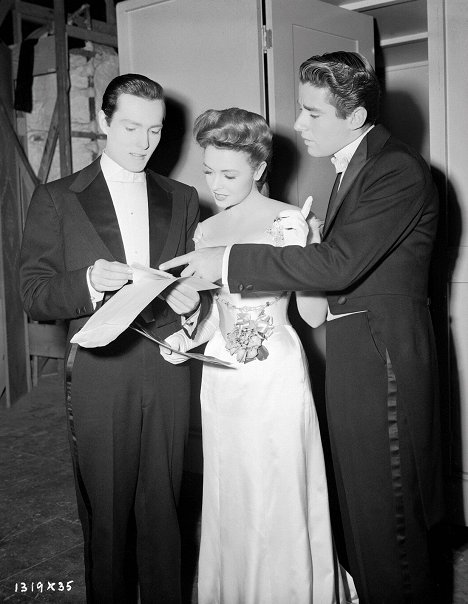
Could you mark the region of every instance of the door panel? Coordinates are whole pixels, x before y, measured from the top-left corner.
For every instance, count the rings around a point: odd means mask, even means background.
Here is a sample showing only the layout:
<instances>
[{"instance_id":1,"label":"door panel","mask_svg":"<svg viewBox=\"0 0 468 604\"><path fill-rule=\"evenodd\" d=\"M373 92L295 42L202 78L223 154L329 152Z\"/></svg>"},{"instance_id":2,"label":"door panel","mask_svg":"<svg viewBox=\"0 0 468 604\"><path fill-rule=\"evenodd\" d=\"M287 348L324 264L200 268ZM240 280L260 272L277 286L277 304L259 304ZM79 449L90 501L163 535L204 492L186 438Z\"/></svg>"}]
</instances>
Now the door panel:
<instances>
[{"instance_id":1,"label":"door panel","mask_svg":"<svg viewBox=\"0 0 468 604\"><path fill-rule=\"evenodd\" d=\"M314 196L313 210L320 217L324 219L330 191L334 178L334 170L328 158L313 158L308 155L301 138L293 131L297 108L298 70L301 63L312 55L341 50L361 52L373 65L374 61L373 42L373 19L365 15L310 0L289 0L285 2L270 0L266 4L266 24L272 31L272 48L267 51L268 78L267 83L270 123L279 139L275 147L275 155L271 183L271 195L301 206L308 194Z\"/></svg>"},{"instance_id":2,"label":"door panel","mask_svg":"<svg viewBox=\"0 0 468 604\"><path fill-rule=\"evenodd\" d=\"M154 155L154 168L159 171L196 187L203 202L211 203L201 167L202 157L199 147L192 141L192 127L195 118L206 109L237 106L264 114L263 59L261 49L261 13L257 1L247 0L173 0L169 1L147 0L128 0L117 4L117 15L120 67L121 73L132 72L142 73L156 80L164 87L167 100L167 115L160 146Z\"/></svg>"}]
</instances>

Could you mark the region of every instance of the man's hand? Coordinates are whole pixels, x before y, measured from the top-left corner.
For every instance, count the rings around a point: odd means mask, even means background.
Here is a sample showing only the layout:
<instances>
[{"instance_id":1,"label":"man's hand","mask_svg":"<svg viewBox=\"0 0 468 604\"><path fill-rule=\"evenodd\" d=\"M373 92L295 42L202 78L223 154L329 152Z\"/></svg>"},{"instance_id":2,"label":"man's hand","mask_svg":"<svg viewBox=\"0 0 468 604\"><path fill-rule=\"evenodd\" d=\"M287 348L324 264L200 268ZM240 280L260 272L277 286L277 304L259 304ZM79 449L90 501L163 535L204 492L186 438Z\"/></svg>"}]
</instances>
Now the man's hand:
<instances>
[{"instance_id":1,"label":"man's hand","mask_svg":"<svg viewBox=\"0 0 468 604\"><path fill-rule=\"evenodd\" d=\"M292 245L299 245L303 247L306 245L309 230L309 226L302 214L297 208L284 210L278 214L278 218L280 221L280 228L282 229L283 241L282 246Z\"/></svg>"},{"instance_id":2,"label":"man's hand","mask_svg":"<svg viewBox=\"0 0 468 604\"><path fill-rule=\"evenodd\" d=\"M196 310L200 301L200 297L197 291L188 285L180 282L176 282L171 286L161 293L160 297L162 297L175 312L180 315L189 315Z\"/></svg>"},{"instance_id":3,"label":"man's hand","mask_svg":"<svg viewBox=\"0 0 468 604\"><path fill-rule=\"evenodd\" d=\"M189 276L194 276L203 278L213 283L221 280L222 274L222 266L225 247L206 247L175 258L160 265L160 270L167 270L180 266L187 265L180 275L184 277Z\"/></svg>"},{"instance_id":4,"label":"man's hand","mask_svg":"<svg viewBox=\"0 0 468 604\"><path fill-rule=\"evenodd\" d=\"M133 273L131 268L127 265L116 261L112 262L102 259L100 259L95 262L90 271L89 275L89 279L92 287L98 292L113 291L117 290L124 286L132 277Z\"/></svg>"},{"instance_id":5,"label":"man's hand","mask_svg":"<svg viewBox=\"0 0 468 604\"><path fill-rule=\"evenodd\" d=\"M279 222L283 238L283 245L299 245L303 247L307 244L321 242L321 230L323 226L323 222L310 212L313 200L309 195L301 209L293 208L281 211L278 215Z\"/></svg>"},{"instance_id":6,"label":"man's hand","mask_svg":"<svg viewBox=\"0 0 468 604\"><path fill-rule=\"evenodd\" d=\"M187 345L184 336L179 332L169 335L165 340L174 350L178 350L184 352L187 350ZM179 364L187 361L187 358L160 345L159 347L161 356L168 362L172 364Z\"/></svg>"}]
</instances>

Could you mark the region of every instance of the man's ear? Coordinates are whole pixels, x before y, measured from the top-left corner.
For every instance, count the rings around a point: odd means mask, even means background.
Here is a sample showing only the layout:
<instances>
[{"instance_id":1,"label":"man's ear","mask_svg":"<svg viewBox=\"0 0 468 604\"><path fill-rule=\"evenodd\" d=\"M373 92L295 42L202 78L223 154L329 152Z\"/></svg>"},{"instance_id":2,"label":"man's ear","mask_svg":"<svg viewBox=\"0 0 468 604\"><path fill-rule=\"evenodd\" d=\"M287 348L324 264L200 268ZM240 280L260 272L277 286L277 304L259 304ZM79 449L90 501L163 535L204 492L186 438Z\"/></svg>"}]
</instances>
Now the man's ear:
<instances>
[{"instance_id":1,"label":"man's ear","mask_svg":"<svg viewBox=\"0 0 468 604\"><path fill-rule=\"evenodd\" d=\"M254 173L254 179L255 181L259 181L263 174L267 166L267 163L264 161L262 161L256 169Z\"/></svg>"},{"instance_id":2,"label":"man's ear","mask_svg":"<svg viewBox=\"0 0 468 604\"><path fill-rule=\"evenodd\" d=\"M365 125L367 117L367 110L363 107L357 107L352 113L350 117L350 125L352 129L356 130L361 128Z\"/></svg>"},{"instance_id":3,"label":"man's ear","mask_svg":"<svg viewBox=\"0 0 468 604\"><path fill-rule=\"evenodd\" d=\"M107 134L109 126L107 122L107 118L103 110L101 109L98 114L98 121L101 131L105 134Z\"/></svg>"}]
</instances>

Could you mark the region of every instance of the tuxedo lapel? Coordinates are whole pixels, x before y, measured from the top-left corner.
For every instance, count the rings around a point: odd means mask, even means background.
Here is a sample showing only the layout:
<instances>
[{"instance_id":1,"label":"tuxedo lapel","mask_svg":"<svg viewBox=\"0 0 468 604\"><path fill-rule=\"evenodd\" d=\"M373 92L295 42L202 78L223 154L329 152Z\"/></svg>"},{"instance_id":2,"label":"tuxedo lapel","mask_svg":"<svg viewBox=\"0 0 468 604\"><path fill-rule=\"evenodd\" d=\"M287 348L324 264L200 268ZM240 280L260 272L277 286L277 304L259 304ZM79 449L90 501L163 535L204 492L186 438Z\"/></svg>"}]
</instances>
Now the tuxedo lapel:
<instances>
[{"instance_id":1,"label":"tuxedo lapel","mask_svg":"<svg viewBox=\"0 0 468 604\"><path fill-rule=\"evenodd\" d=\"M124 263L126 263L125 253L121 234L113 202L104 177L101 171L100 173L87 189L77 194L80 202L94 228L112 255L114 260Z\"/></svg>"},{"instance_id":2,"label":"tuxedo lapel","mask_svg":"<svg viewBox=\"0 0 468 604\"><path fill-rule=\"evenodd\" d=\"M160 180L155 173L147 171L147 183L149 210L150 242L150 265L155 268L162 262L173 257L177 254L181 233L185 232L183 226L185 214L185 204L178 203L170 183Z\"/></svg>"},{"instance_id":3,"label":"tuxedo lapel","mask_svg":"<svg viewBox=\"0 0 468 604\"><path fill-rule=\"evenodd\" d=\"M327 219L324 228L323 236L325 237L329 230L340 207L356 177L366 162L367 158L367 137L364 138L353 156L343 176L340 186L334 199L331 199L330 206L327 210Z\"/></svg>"},{"instance_id":4,"label":"tuxedo lapel","mask_svg":"<svg viewBox=\"0 0 468 604\"><path fill-rule=\"evenodd\" d=\"M156 267L160 264L159 260L167 239L170 227L172 215L172 195L166 190L161 187L151 172L147 172L147 177L146 181L147 185L149 225L150 263L151 267Z\"/></svg>"},{"instance_id":5,"label":"tuxedo lapel","mask_svg":"<svg viewBox=\"0 0 468 604\"><path fill-rule=\"evenodd\" d=\"M98 240L96 244L102 251L98 256L111 261L115 260L126 264L124 247L113 202L106 182L100 167L100 159L97 160L82 170L72 184L68 196L77 199L90 224L83 227L88 231L94 230L94 240Z\"/></svg>"},{"instance_id":6,"label":"tuxedo lapel","mask_svg":"<svg viewBox=\"0 0 468 604\"><path fill-rule=\"evenodd\" d=\"M98 159L81 171L71 185L67 196L77 216L77 228L83 229L83 236L93 241L95 248L100 251L98 256L110 260L126 262L124 247L113 203ZM160 179L157 174L147 170L147 183L150 250L150 265L156 267L165 260L174 257L177 253L181 235L184 231L185 204L174 199L174 192L170 182Z\"/></svg>"},{"instance_id":7,"label":"tuxedo lapel","mask_svg":"<svg viewBox=\"0 0 468 604\"><path fill-rule=\"evenodd\" d=\"M380 152L390 136L389 132L381 125L376 125L363 139L353 156L346 170L336 197L331 207L327 211L327 221L324 227L323 238L327 235L331 228L337 213L353 184L357 176L367 162L376 154Z\"/></svg>"}]
</instances>

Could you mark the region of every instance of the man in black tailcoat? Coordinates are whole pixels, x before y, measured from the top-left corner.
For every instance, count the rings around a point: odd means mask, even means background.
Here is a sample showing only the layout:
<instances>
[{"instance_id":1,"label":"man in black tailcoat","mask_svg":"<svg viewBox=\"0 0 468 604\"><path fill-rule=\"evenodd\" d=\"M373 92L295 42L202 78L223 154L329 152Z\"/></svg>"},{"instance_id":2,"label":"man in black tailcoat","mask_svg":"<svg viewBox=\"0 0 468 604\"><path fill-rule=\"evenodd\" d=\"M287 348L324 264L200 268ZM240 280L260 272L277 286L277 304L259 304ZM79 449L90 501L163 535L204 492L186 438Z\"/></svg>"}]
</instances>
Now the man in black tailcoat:
<instances>
[{"instance_id":1,"label":"man in black tailcoat","mask_svg":"<svg viewBox=\"0 0 468 604\"><path fill-rule=\"evenodd\" d=\"M300 112L295 125L312 157L330 156L338 173L327 212L321 244L277 248L266 245L235 245L230 248L203 249L162 265L161 269L186 264L183 274L193 274L228 283L231 291L327 291L328 299L326 378L327 412L335 476L346 547L343 561L347 559L362 604L427 604L436 600L429 558L429 529L441 519L441 474L436 356L427 296L429 264L437 227L438 201L431 174L423 159L413 150L390 135L382 125L376 125L380 92L378 81L368 62L357 53L337 52L307 59L300 67L299 102ZM296 211L293 226L303 229L301 214Z\"/></svg>"},{"instance_id":2,"label":"man in black tailcoat","mask_svg":"<svg viewBox=\"0 0 468 604\"><path fill-rule=\"evenodd\" d=\"M92 349L68 347L67 366L67 409L79 513L84 533L87 601L94 604L137 603L139 585L141 603L180 603L180 542L177 507L182 474L184 443L187 435L189 411L189 366L168 364L161 358L158 346L130 329L106 346ZM69 323L69 339L80 329L108 294L116 291L132 279L132 264L157 267L160 262L193 249L192 237L200 215L196 189L144 169L160 140L165 110L162 86L136 73L116 77L106 89L98 121L108 140L103 155L78 173L38 187L30 203L22 245L20 279L25 311L35 320L44 321L63 319ZM156 299L139 317L151 332L163 339L185 324L188 332L194 331L199 294L180 282L163 299Z\"/></svg>"}]
</instances>

